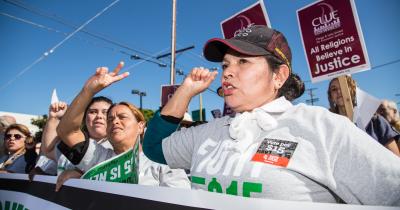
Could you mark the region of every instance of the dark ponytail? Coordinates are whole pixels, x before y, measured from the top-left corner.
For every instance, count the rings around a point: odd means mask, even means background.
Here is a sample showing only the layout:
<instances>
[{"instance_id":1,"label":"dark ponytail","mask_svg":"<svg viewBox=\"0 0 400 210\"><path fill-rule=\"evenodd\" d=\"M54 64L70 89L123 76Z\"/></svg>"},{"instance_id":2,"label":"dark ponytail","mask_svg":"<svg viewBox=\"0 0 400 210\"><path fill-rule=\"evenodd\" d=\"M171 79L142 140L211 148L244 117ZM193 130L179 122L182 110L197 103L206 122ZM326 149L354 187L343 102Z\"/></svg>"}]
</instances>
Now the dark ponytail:
<instances>
[{"instance_id":1,"label":"dark ponytail","mask_svg":"<svg viewBox=\"0 0 400 210\"><path fill-rule=\"evenodd\" d=\"M305 86L304 83L298 75L292 72L291 72L288 78L283 85L278 91L278 97L285 96L286 100L292 101L299 97L303 94L305 90ZM279 70L280 65L286 64L279 59L272 55L267 55L266 58L270 68L274 70L275 72L278 68Z\"/></svg>"},{"instance_id":2,"label":"dark ponytail","mask_svg":"<svg viewBox=\"0 0 400 210\"><path fill-rule=\"evenodd\" d=\"M291 73L288 78L284 84L278 91L278 95L279 97L283 95L287 100L292 101L296 99L301 96L304 92L305 91L305 87L304 83L298 75L294 73Z\"/></svg>"}]
</instances>

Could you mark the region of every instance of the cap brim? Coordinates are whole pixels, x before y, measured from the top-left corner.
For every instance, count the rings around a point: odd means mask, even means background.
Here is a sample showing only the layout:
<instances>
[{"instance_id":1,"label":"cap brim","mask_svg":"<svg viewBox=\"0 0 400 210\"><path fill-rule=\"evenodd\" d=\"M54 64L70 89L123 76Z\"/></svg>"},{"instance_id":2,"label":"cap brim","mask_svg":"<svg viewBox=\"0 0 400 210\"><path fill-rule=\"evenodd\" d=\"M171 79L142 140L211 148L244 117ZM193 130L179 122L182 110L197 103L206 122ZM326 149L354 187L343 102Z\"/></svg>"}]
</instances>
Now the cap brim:
<instances>
[{"instance_id":1,"label":"cap brim","mask_svg":"<svg viewBox=\"0 0 400 210\"><path fill-rule=\"evenodd\" d=\"M263 48L257 46L253 44L243 41L235 39L231 39L227 40L218 38L213 38L208 41L205 45L203 51L203 53L206 59L213 62L221 62L226 53L228 49L231 49L245 55L258 56L271 54L271 53Z\"/></svg>"}]
</instances>

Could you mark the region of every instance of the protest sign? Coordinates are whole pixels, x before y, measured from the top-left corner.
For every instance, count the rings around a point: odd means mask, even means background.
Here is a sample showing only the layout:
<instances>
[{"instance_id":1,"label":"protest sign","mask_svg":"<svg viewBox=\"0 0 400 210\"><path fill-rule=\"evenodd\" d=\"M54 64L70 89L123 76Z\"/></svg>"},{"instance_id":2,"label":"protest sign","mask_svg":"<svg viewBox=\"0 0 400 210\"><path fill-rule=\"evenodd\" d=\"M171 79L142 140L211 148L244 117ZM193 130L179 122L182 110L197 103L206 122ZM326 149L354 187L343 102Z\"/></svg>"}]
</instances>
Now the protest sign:
<instances>
[{"instance_id":1,"label":"protest sign","mask_svg":"<svg viewBox=\"0 0 400 210\"><path fill-rule=\"evenodd\" d=\"M359 88L357 86L356 91L357 106L354 109L353 122L357 124L358 127L364 130L377 110L381 103L381 100L378 99Z\"/></svg>"},{"instance_id":2,"label":"protest sign","mask_svg":"<svg viewBox=\"0 0 400 210\"><path fill-rule=\"evenodd\" d=\"M337 77L341 75L350 74L370 69L370 64L355 6L354 0L343 0L339 1L333 0L321 0L297 10L297 14L300 32L312 82L316 82Z\"/></svg>"},{"instance_id":3,"label":"protest sign","mask_svg":"<svg viewBox=\"0 0 400 210\"><path fill-rule=\"evenodd\" d=\"M114 182L125 183L138 184L138 170L139 164L138 155L139 141L136 141L135 147L131 149L110 159L109 159L98 164L87 171L81 178L84 179L88 179L93 180Z\"/></svg>"},{"instance_id":4,"label":"protest sign","mask_svg":"<svg viewBox=\"0 0 400 210\"><path fill-rule=\"evenodd\" d=\"M231 38L235 36L235 34L239 33L243 30L252 25L266 25L272 27L269 20L268 15L264 6L264 2L261 0L254 4L240 11L232 16L221 22L221 27L223 35L225 39Z\"/></svg>"},{"instance_id":5,"label":"protest sign","mask_svg":"<svg viewBox=\"0 0 400 210\"><path fill-rule=\"evenodd\" d=\"M168 101L173 95L177 89L178 89L180 85L162 85L161 88L161 108L165 106Z\"/></svg>"},{"instance_id":6,"label":"protest sign","mask_svg":"<svg viewBox=\"0 0 400 210\"><path fill-rule=\"evenodd\" d=\"M59 102L59 100L57 94L56 89L53 89L53 90L51 98L51 104L58 102Z\"/></svg>"}]
</instances>

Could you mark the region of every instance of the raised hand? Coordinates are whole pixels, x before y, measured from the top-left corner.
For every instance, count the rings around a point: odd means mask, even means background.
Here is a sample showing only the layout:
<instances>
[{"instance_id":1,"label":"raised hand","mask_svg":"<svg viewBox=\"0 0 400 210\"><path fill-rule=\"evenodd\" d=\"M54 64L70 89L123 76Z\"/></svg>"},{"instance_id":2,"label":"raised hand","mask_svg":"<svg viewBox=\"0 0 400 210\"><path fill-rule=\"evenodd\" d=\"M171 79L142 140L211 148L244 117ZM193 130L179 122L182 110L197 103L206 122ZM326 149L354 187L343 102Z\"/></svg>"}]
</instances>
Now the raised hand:
<instances>
[{"instance_id":1,"label":"raised hand","mask_svg":"<svg viewBox=\"0 0 400 210\"><path fill-rule=\"evenodd\" d=\"M200 93L209 87L212 82L216 77L216 75L219 73L216 71L211 72L207 69L202 67L195 67L197 68L193 68L189 75L187 76L182 84L183 87L187 88L192 96L194 96Z\"/></svg>"},{"instance_id":2,"label":"raised hand","mask_svg":"<svg viewBox=\"0 0 400 210\"><path fill-rule=\"evenodd\" d=\"M124 62L121 61L118 65L112 72L108 72L108 68L106 67L100 67L96 69L96 73L85 82L84 89L85 89L91 92L93 95L115 82L116 82L125 78L129 75L129 72L125 72L121 74L118 74L121 69L124 65Z\"/></svg>"},{"instance_id":3,"label":"raised hand","mask_svg":"<svg viewBox=\"0 0 400 210\"><path fill-rule=\"evenodd\" d=\"M54 118L61 119L62 117L65 113L67 109L67 104L64 102L56 102L52 104L51 104L49 108L49 118Z\"/></svg>"}]
</instances>

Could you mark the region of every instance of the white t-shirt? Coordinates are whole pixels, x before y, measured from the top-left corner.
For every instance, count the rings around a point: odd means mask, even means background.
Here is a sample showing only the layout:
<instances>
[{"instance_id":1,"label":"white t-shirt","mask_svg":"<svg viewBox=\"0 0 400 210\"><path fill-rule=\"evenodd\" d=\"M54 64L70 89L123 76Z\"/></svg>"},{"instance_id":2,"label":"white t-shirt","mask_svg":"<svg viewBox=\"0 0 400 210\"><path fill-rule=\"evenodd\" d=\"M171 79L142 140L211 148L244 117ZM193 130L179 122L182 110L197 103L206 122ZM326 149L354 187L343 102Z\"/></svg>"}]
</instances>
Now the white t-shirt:
<instances>
[{"instance_id":1,"label":"white t-shirt","mask_svg":"<svg viewBox=\"0 0 400 210\"><path fill-rule=\"evenodd\" d=\"M44 155L40 155L36 163L35 167L38 167L42 169L42 171L50 175L56 175L57 171L57 162L56 162L53 160L48 158Z\"/></svg>"},{"instance_id":2,"label":"white t-shirt","mask_svg":"<svg viewBox=\"0 0 400 210\"><path fill-rule=\"evenodd\" d=\"M56 147L57 165L57 175L60 175L63 171L67 170L71 170L76 168L76 166L67 159L58 149L58 147ZM97 141L91 138L89 138L89 141L93 142L102 147L107 149L111 149L112 150L113 148L111 144L106 138L101 140Z\"/></svg>"},{"instance_id":3,"label":"white t-shirt","mask_svg":"<svg viewBox=\"0 0 400 210\"><path fill-rule=\"evenodd\" d=\"M45 173L49 174L53 174L60 175L63 171L68 170L74 169L76 168L74 164L73 164L59 151L57 146L55 147L56 153L56 157L57 161L52 160L46 157L47 156L40 155L35 167L40 167ZM99 144L106 148L110 148L111 149L113 148L110 142L105 138L97 142Z\"/></svg>"},{"instance_id":4,"label":"white t-shirt","mask_svg":"<svg viewBox=\"0 0 400 210\"><path fill-rule=\"evenodd\" d=\"M158 186L162 186L182 188L190 189L190 182L184 170L180 169L172 169L167 165L157 163L150 160L145 156L143 152L139 152L139 184L145 185ZM106 160L111 158L116 155L112 149L101 146L96 143L90 139L88 148L83 158L78 165L74 166L85 172L94 166Z\"/></svg>"},{"instance_id":5,"label":"white t-shirt","mask_svg":"<svg viewBox=\"0 0 400 210\"><path fill-rule=\"evenodd\" d=\"M371 138L368 134L358 128L345 117L331 113L324 108L301 104L293 106L284 96L257 109L257 114L247 113L237 114L235 118L226 117L217 119L206 124L177 131L162 141L162 145L164 156L170 168L179 168L190 169L192 177L192 188L242 196L286 200L324 202L337 202L339 196L345 203L376 205L400 205L400 159Z\"/></svg>"}]
</instances>

